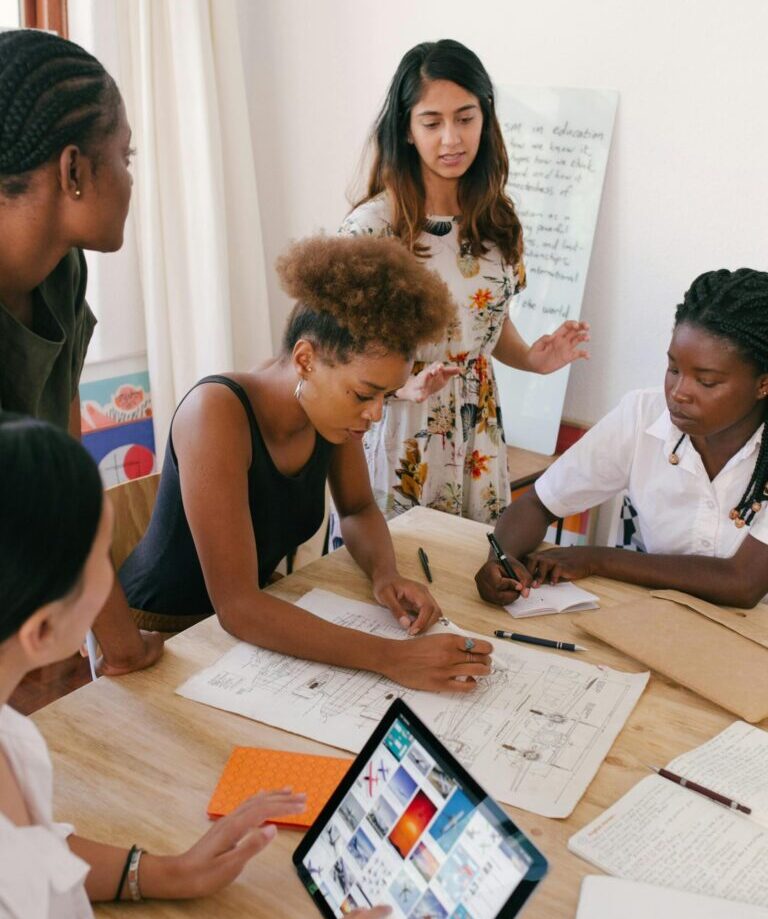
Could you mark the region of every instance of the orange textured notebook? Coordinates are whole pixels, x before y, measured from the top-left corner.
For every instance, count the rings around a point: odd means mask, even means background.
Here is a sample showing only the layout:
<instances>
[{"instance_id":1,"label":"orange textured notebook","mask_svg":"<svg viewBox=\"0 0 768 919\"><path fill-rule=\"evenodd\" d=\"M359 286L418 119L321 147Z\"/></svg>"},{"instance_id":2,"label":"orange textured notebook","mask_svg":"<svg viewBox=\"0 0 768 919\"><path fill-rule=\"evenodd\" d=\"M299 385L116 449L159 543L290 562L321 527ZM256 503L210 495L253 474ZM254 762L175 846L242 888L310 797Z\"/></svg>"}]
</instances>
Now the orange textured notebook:
<instances>
[{"instance_id":1,"label":"orange textured notebook","mask_svg":"<svg viewBox=\"0 0 768 919\"><path fill-rule=\"evenodd\" d=\"M207 808L209 818L218 818L231 812L248 798L260 791L290 787L293 791L307 793L307 809L302 813L269 821L281 825L289 825L306 828L311 826L352 763L353 759L321 756L250 747L236 747L231 754Z\"/></svg>"}]
</instances>

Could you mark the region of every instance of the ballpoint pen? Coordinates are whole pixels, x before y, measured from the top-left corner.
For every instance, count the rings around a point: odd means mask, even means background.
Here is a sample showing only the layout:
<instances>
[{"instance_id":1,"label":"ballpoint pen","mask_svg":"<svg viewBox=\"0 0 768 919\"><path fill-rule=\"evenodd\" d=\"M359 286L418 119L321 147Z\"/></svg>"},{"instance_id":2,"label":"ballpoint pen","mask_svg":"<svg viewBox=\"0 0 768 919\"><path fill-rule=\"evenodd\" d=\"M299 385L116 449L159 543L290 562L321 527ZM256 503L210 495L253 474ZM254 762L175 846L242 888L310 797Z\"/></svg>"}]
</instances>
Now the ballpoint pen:
<instances>
[{"instance_id":1,"label":"ballpoint pen","mask_svg":"<svg viewBox=\"0 0 768 919\"><path fill-rule=\"evenodd\" d=\"M726 796L676 774L662 767L658 767L647 764L644 764L651 770L666 779L714 801L728 808L750 816L752 809L745 805L741 804Z\"/></svg>"},{"instance_id":2,"label":"ballpoint pen","mask_svg":"<svg viewBox=\"0 0 768 919\"><path fill-rule=\"evenodd\" d=\"M423 548L419 547L418 550L418 556L425 575L429 583L433 583L433 579L430 568L428 557Z\"/></svg>"},{"instance_id":3,"label":"ballpoint pen","mask_svg":"<svg viewBox=\"0 0 768 919\"><path fill-rule=\"evenodd\" d=\"M486 535L494 554L508 577L519 583L519 579L515 573L501 547L493 533L489 532Z\"/></svg>"},{"instance_id":4,"label":"ballpoint pen","mask_svg":"<svg viewBox=\"0 0 768 919\"><path fill-rule=\"evenodd\" d=\"M519 633L503 631L504 630L494 630L494 636L498 638L537 645L545 647L574 652L579 651L586 651L587 649L572 643L536 637Z\"/></svg>"}]
</instances>

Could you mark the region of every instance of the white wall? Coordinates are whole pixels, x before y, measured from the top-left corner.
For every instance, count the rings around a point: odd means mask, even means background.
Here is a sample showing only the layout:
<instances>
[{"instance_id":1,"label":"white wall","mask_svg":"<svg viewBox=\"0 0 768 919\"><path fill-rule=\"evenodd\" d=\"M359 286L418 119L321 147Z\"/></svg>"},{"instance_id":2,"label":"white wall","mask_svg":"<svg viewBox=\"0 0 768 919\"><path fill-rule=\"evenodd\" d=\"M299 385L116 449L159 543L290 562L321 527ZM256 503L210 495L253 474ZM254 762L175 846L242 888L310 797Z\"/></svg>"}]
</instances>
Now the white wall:
<instances>
[{"instance_id":1,"label":"white wall","mask_svg":"<svg viewBox=\"0 0 768 919\"><path fill-rule=\"evenodd\" d=\"M355 173L365 138L401 55L416 42L452 36L477 51L496 83L615 88L621 96L582 316L593 324L593 359L572 371L565 407L566 417L594 423L628 388L660 384L673 309L696 274L715 267L768 267L768 199L765 174L768 167L768 119L764 112L768 79L768 4L757 0L681 0L533 0L529 2L440 0L239 0L267 263L269 267L288 240L324 227L332 232L346 211L345 192ZM269 283L276 343L288 305L270 271Z\"/></svg>"}]
</instances>

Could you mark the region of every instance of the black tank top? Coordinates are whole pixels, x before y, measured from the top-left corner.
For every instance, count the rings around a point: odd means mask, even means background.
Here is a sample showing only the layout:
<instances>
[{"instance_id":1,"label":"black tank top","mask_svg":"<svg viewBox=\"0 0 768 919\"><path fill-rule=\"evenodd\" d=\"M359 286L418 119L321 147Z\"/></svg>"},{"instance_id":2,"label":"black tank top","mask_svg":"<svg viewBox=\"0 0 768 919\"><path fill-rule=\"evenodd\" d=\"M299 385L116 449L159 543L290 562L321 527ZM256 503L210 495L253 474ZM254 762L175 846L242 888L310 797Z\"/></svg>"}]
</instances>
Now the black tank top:
<instances>
[{"instance_id":1,"label":"black tank top","mask_svg":"<svg viewBox=\"0 0 768 919\"><path fill-rule=\"evenodd\" d=\"M333 445L317 434L314 449L308 461L296 476L286 476L276 468L263 440L249 399L244 389L227 376L207 376L196 384L218 383L227 386L240 400L247 416L251 434L252 460L248 472L248 500L258 556L259 585L263 586L282 558L312 536L321 525L324 513L326 479ZM171 426L158 494L150 523L145 535L121 568L119 576L130 606L138 610L169 615L201 615L214 612L183 506L177 460L173 446Z\"/></svg>"}]
</instances>

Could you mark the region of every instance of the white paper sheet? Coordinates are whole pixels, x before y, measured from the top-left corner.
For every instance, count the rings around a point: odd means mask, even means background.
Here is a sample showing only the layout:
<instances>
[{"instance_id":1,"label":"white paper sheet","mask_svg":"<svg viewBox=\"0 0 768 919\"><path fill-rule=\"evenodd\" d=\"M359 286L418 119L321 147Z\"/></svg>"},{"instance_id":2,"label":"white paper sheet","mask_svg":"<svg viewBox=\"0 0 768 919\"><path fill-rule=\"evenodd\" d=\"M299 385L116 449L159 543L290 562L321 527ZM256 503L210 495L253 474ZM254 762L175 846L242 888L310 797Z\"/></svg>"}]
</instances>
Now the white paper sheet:
<instances>
[{"instance_id":1,"label":"white paper sheet","mask_svg":"<svg viewBox=\"0 0 768 919\"><path fill-rule=\"evenodd\" d=\"M533 616L564 612L574 612L595 609L599 607L598 597L570 582L561 582L556 585L545 585L531 590L528 597L519 597L515 602L504 607L514 618L525 618Z\"/></svg>"},{"instance_id":2,"label":"white paper sheet","mask_svg":"<svg viewBox=\"0 0 768 919\"><path fill-rule=\"evenodd\" d=\"M754 906L734 902L611 877L589 876L583 880L576 919L660 919L768 919L768 911Z\"/></svg>"},{"instance_id":3,"label":"white paper sheet","mask_svg":"<svg viewBox=\"0 0 768 919\"><path fill-rule=\"evenodd\" d=\"M647 683L649 673L631 674L524 647L494 646L495 672L472 694L439 694L409 690L373 673L349 670L288 657L240 642L213 664L195 675L177 690L179 695L358 753L393 699L401 695L493 796L504 802L545 816L568 817L588 786ZM299 605L326 620L389 638L407 640L388 610L315 589L299 600Z\"/></svg>"},{"instance_id":4,"label":"white paper sheet","mask_svg":"<svg viewBox=\"0 0 768 919\"><path fill-rule=\"evenodd\" d=\"M654 774L644 779L608 810L570 839L568 845L571 851L612 875L768 908L768 834L757 811L754 819L728 809ZM736 722L710 742L673 760L669 769L754 808L763 808L768 790L768 733L743 722Z\"/></svg>"}]
</instances>

